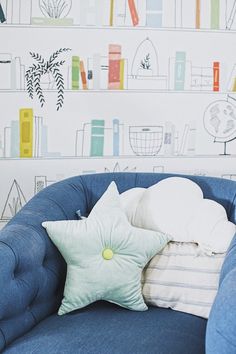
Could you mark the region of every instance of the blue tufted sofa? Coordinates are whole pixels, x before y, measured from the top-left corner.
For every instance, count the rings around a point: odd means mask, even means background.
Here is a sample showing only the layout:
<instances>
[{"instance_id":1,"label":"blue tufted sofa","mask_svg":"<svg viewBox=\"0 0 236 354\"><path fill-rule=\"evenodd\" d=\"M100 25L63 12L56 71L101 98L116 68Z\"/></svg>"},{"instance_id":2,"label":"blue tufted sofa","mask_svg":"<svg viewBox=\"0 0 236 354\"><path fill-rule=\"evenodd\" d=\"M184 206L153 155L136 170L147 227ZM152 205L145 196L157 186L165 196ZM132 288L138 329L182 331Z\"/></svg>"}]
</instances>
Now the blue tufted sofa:
<instances>
[{"instance_id":1,"label":"blue tufted sofa","mask_svg":"<svg viewBox=\"0 0 236 354\"><path fill-rule=\"evenodd\" d=\"M49 239L41 223L46 220L76 219L75 212L80 208L82 215L87 215L113 179L121 192L133 187L147 187L172 175L166 174L142 173L117 173L115 174L100 174L74 177L57 183L43 190L28 202L25 206L8 224L0 233L0 352L8 354L52 354L56 353L85 354L199 354L236 354L236 238L232 242L222 269L219 290L208 321L198 317L168 309L151 307L145 312L133 312L109 303L99 302L85 308L63 316L58 316L56 312L62 298L66 269L66 265L58 251ZM193 176L185 176L198 184L202 189L206 198L215 200L224 206L231 221L236 223L236 182L223 179Z\"/></svg>"}]
</instances>

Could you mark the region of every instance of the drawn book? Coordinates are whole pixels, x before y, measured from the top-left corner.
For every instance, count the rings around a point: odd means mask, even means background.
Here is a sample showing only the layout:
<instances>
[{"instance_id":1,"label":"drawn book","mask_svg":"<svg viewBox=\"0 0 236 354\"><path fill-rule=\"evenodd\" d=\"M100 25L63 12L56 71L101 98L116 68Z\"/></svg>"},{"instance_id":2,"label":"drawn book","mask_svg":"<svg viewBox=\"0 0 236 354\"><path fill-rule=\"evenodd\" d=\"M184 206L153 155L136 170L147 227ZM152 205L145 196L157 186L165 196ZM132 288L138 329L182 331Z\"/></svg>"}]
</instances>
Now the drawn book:
<instances>
[{"instance_id":1,"label":"drawn book","mask_svg":"<svg viewBox=\"0 0 236 354\"><path fill-rule=\"evenodd\" d=\"M80 68L81 78L84 91L85 90L87 90L88 89L86 75L84 64L83 60L81 60L80 63Z\"/></svg>"},{"instance_id":2,"label":"drawn book","mask_svg":"<svg viewBox=\"0 0 236 354\"><path fill-rule=\"evenodd\" d=\"M220 63L218 62L214 62L213 65L213 91L219 91L220 84L219 79L220 81Z\"/></svg>"},{"instance_id":3,"label":"drawn book","mask_svg":"<svg viewBox=\"0 0 236 354\"><path fill-rule=\"evenodd\" d=\"M120 45L112 44L110 45L109 46L109 65L108 84L108 88L111 89L115 90L116 89L120 89L120 76L121 56L121 47Z\"/></svg>"},{"instance_id":4,"label":"drawn book","mask_svg":"<svg viewBox=\"0 0 236 354\"><path fill-rule=\"evenodd\" d=\"M196 29L200 29L201 25L201 0L196 0L196 23L195 25Z\"/></svg>"},{"instance_id":5,"label":"drawn book","mask_svg":"<svg viewBox=\"0 0 236 354\"><path fill-rule=\"evenodd\" d=\"M211 29L219 29L220 15L220 0L211 0Z\"/></svg>"},{"instance_id":6,"label":"drawn book","mask_svg":"<svg viewBox=\"0 0 236 354\"><path fill-rule=\"evenodd\" d=\"M6 22L6 19L5 14L2 7L1 2L0 4L0 22L2 23Z\"/></svg>"},{"instance_id":7,"label":"drawn book","mask_svg":"<svg viewBox=\"0 0 236 354\"><path fill-rule=\"evenodd\" d=\"M26 108L24 109L20 109L20 157L23 158L32 158L33 156L33 110L31 109Z\"/></svg>"},{"instance_id":8,"label":"drawn book","mask_svg":"<svg viewBox=\"0 0 236 354\"><path fill-rule=\"evenodd\" d=\"M184 90L185 86L185 79L186 61L186 53L184 52L176 52L175 65L175 90L179 91Z\"/></svg>"},{"instance_id":9,"label":"drawn book","mask_svg":"<svg viewBox=\"0 0 236 354\"><path fill-rule=\"evenodd\" d=\"M90 156L103 156L104 146L104 130L105 124L104 120L92 120L91 123L91 143Z\"/></svg>"},{"instance_id":10,"label":"drawn book","mask_svg":"<svg viewBox=\"0 0 236 354\"><path fill-rule=\"evenodd\" d=\"M77 90L79 89L79 85L80 67L80 58L77 56L73 56L72 59L72 90Z\"/></svg>"},{"instance_id":11,"label":"drawn book","mask_svg":"<svg viewBox=\"0 0 236 354\"><path fill-rule=\"evenodd\" d=\"M162 20L163 14L163 0L151 0L146 2L146 26L149 27L154 28L158 28L162 27L163 18ZM168 14L169 12L169 7L168 9Z\"/></svg>"},{"instance_id":12,"label":"drawn book","mask_svg":"<svg viewBox=\"0 0 236 354\"><path fill-rule=\"evenodd\" d=\"M139 18L135 2L134 0L128 0L128 3L131 16L132 20L133 26L137 26L139 23Z\"/></svg>"},{"instance_id":13,"label":"drawn book","mask_svg":"<svg viewBox=\"0 0 236 354\"><path fill-rule=\"evenodd\" d=\"M109 25L112 26L113 26L114 20L114 0L110 0L110 12Z\"/></svg>"}]
</instances>

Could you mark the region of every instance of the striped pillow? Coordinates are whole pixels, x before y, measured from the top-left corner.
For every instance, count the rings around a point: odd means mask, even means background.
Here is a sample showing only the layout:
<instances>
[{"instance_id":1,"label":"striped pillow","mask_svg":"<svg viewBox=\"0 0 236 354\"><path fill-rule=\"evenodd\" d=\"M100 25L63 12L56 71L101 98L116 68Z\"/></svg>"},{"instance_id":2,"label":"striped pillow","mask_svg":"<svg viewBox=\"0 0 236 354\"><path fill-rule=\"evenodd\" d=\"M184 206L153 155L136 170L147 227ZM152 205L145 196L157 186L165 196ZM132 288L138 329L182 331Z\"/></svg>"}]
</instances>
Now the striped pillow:
<instances>
[{"instance_id":1,"label":"striped pillow","mask_svg":"<svg viewBox=\"0 0 236 354\"><path fill-rule=\"evenodd\" d=\"M143 272L143 295L147 304L168 308L207 318L209 317L210 310L217 292L221 267L226 254L217 254L209 256L202 252L199 246L193 243L184 243L170 242L164 249L153 258Z\"/></svg>"}]
</instances>

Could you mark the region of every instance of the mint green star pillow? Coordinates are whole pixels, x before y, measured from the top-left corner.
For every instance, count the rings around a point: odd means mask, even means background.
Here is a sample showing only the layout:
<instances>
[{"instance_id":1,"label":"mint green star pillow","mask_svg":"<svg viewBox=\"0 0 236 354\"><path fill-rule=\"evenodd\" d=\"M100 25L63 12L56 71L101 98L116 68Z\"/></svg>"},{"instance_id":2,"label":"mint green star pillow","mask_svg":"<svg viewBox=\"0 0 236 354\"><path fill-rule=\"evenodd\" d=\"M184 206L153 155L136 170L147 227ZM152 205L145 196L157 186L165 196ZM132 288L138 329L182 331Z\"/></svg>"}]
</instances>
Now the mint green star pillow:
<instances>
[{"instance_id":1,"label":"mint green star pillow","mask_svg":"<svg viewBox=\"0 0 236 354\"><path fill-rule=\"evenodd\" d=\"M167 235L157 232L136 228L131 225L121 207L119 195L116 185L113 181L106 191L94 207L87 219L80 220L45 222L41 225L47 230L49 236L61 253L67 264L67 274L64 292L64 297L58 313L61 315L86 306L98 300L105 300L114 303L131 310L143 311L147 309L142 296L141 287L141 274L144 267L154 255L160 251L170 239Z\"/></svg>"}]
</instances>

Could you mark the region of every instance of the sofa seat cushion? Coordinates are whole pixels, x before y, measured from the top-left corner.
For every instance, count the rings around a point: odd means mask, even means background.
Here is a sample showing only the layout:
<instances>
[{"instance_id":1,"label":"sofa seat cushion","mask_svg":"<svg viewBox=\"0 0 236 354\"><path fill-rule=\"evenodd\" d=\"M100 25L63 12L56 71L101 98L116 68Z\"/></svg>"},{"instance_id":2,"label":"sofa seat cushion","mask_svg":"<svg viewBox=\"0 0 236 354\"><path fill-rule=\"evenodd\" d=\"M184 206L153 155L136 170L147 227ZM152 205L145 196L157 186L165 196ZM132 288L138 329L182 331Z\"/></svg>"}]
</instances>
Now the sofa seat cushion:
<instances>
[{"instance_id":1,"label":"sofa seat cushion","mask_svg":"<svg viewBox=\"0 0 236 354\"><path fill-rule=\"evenodd\" d=\"M134 312L118 307L117 305L103 302L97 302L85 308L63 316L53 315L38 324L35 328L25 335L11 344L4 352L4 354L57 354L61 353L66 354L121 354L119 353L132 354L200 354L204 354L206 321L202 318L167 309L151 307L145 312Z\"/></svg>"}]
</instances>

